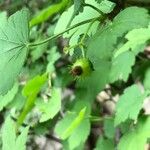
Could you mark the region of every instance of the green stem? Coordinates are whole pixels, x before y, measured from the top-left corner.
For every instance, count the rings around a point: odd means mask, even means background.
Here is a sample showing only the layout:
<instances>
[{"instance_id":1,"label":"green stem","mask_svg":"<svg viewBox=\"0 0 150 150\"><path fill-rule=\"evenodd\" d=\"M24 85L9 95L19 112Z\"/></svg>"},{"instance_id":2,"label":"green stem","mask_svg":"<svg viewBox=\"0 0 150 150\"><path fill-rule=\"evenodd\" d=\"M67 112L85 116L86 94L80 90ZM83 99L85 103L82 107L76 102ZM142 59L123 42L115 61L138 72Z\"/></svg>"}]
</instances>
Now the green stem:
<instances>
[{"instance_id":1,"label":"green stem","mask_svg":"<svg viewBox=\"0 0 150 150\"><path fill-rule=\"evenodd\" d=\"M82 51L82 56L85 57L84 46L84 41L90 29L93 24L97 19L93 19L93 20L89 25L86 31L80 41L80 42L75 45L69 47L65 47L64 50L65 53L69 53L67 52L71 49L77 48L75 47L80 47Z\"/></svg>"},{"instance_id":2,"label":"green stem","mask_svg":"<svg viewBox=\"0 0 150 150\"><path fill-rule=\"evenodd\" d=\"M84 44L85 46L84 41L89 31L93 24L96 20L93 20L89 25L86 31L81 39L79 43L80 49L81 47L83 57L85 57L85 53L84 46Z\"/></svg>"},{"instance_id":3,"label":"green stem","mask_svg":"<svg viewBox=\"0 0 150 150\"><path fill-rule=\"evenodd\" d=\"M86 6L91 8L97 11L100 15L104 15L104 14L101 10L94 6L90 4L84 3L83 6Z\"/></svg>"},{"instance_id":4,"label":"green stem","mask_svg":"<svg viewBox=\"0 0 150 150\"><path fill-rule=\"evenodd\" d=\"M82 6L89 7L97 11L100 15L104 15L104 14L101 10L94 6L90 4L84 3L83 1ZM67 27L67 29L70 25L72 21L77 14L73 13L71 19L70 19L68 24Z\"/></svg>"},{"instance_id":5,"label":"green stem","mask_svg":"<svg viewBox=\"0 0 150 150\"><path fill-rule=\"evenodd\" d=\"M78 42L77 44L69 47L65 47L63 51L67 54L70 50L75 48L79 46Z\"/></svg>"},{"instance_id":6,"label":"green stem","mask_svg":"<svg viewBox=\"0 0 150 150\"><path fill-rule=\"evenodd\" d=\"M80 43L83 44L86 37L89 31L93 24L96 20L96 19L92 21L89 25L86 31L81 39Z\"/></svg>"},{"instance_id":7,"label":"green stem","mask_svg":"<svg viewBox=\"0 0 150 150\"><path fill-rule=\"evenodd\" d=\"M102 122L106 119L111 119L113 117L106 116L104 117L92 116L87 117L89 118L91 122Z\"/></svg>"},{"instance_id":8,"label":"green stem","mask_svg":"<svg viewBox=\"0 0 150 150\"><path fill-rule=\"evenodd\" d=\"M38 43L31 43L28 45L29 47L38 46L46 43L53 39L60 37L61 35L77 27L88 23L94 20L97 20L101 17L97 17L95 18L90 19L86 20L85 20L72 26L61 32L57 34L47 38L47 39L44 40Z\"/></svg>"},{"instance_id":9,"label":"green stem","mask_svg":"<svg viewBox=\"0 0 150 150\"><path fill-rule=\"evenodd\" d=\"M96 118L98 119L90 119L91 122L101 122L105 119L101 118Z\"/></svg>"}]
</instances>

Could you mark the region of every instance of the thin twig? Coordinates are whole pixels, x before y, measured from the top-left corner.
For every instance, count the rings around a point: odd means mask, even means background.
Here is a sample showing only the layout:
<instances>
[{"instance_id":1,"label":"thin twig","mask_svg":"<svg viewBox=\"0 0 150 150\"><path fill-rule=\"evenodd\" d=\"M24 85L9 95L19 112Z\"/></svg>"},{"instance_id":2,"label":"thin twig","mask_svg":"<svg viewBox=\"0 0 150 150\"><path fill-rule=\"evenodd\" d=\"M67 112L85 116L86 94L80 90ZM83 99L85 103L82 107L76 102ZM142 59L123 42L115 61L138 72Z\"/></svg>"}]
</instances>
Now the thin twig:
<instances>
[{"instance_id":1,"label":"thin twig","mask_svg":"<svg viewBox=\"0 0 150 150\"><path fill-rule=\"evenodd\" d=\"M89 23L94 20L96 19L100 19L100 17L96 17L91 19L85 20L83 21L74 25L59 33L50 37L49 37L46 39L38 43L31 43L27 46L31 47L41 45L46 43L53 39L60 37L60 36L69 31L79 26ZM103 19L102 15L101 18L102 19Z\"/></svg>"},{"instance_id":2,"label":"thin twig","mask_svg":"<svg viewBox=\"0 0 150 150\"><path fill-rule=\"evenodd\" d=\"M104 15L104 14L101 10L94 6L90 4L86 3L84 3L83 6L86 6L91 8L97 11L100 15Z\"/></svg>"}]
</instances>

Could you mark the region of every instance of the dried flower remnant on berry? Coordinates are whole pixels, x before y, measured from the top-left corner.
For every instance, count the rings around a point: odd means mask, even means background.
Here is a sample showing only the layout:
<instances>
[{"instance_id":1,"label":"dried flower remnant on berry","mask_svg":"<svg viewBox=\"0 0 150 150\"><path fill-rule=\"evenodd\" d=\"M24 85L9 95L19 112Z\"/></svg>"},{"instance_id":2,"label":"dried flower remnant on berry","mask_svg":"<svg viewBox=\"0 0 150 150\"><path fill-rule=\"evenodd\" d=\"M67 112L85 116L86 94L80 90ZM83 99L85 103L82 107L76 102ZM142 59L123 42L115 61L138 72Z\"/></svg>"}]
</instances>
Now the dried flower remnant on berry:
<instances>
[{"instance_id":1,"label":"dried flower remnant on berry","mask_svg":"<svg viewBox=\"0 0 150 150\"><path fill-rule=\"evenodd\" d=\"M90 61L88 60L90 59L84 58L80 58L82 59L77 59L75 63L72 65L71 70L71 74L76 77L84 77L88 76L91 72L92 70L92 66Z\"/></svg>"}]
</instances>

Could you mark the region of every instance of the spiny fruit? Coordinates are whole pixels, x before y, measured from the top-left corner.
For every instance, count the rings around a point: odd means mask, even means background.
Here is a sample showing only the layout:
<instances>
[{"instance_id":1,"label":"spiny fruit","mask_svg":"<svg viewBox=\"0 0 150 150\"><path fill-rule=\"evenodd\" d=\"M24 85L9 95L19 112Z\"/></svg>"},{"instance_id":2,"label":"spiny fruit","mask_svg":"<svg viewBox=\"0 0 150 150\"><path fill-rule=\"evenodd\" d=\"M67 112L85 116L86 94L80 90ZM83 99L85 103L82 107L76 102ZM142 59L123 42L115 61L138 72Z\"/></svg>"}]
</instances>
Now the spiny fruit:
<instances>
[{"instance_id":1,"label":"spiny fruit","mask_svg":"<svg viewBox=\"0 0 150 150\"><path fill-rule=\"evenodd\" d=\"M92 65L90 61L88 60L90 59L84 58L79 58L81 59L77 59L75 63L72 65L71 70L71 74L76 77L78 78L79 77L85 77L89 75L92 71Z\"/></svg>"}]
</instances>

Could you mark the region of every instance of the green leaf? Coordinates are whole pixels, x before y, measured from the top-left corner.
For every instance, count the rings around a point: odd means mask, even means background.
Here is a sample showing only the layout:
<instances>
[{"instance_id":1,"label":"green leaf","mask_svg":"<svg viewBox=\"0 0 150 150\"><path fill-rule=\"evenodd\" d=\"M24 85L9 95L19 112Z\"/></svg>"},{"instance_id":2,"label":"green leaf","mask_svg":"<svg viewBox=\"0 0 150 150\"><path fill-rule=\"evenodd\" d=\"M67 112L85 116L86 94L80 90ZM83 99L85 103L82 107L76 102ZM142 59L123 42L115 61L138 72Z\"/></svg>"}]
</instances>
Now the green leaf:
<instances>
[{"instance_id":1,"label":"green leaf","mask_svg":"<svg viewBox=\"0 0 150 150\"><path fill-rule=\"evenodd\" d=\"M79 113L80 114L70 112L70 113L68 112L64 118L59 122L58 123L55 128L55 133L61 137L61 138L66 139L67 137L67 141L69 145L69 150L74 150L72 149L76 148L82 144L84 144L84 143L88 136L90 132L90 123L89 119L85 118L87 119L84 118L86 114L85 109L84 107Z\"/></svg>"},{"instance_id":2,"label":"green leaf","mask_svg":"<svg viewBox=\"0 0 150 150\"><path fill-rule=\"evenodd\" d=\"M77 128L84 118L85 113L86 109L87 108L83 108L79 113L77 117L75 117L71 124L70 123L69 127L66 128L61 135L61 139L63 139L63 140L68 138L75 129ZM60 124L61 124L60 122L59 126L60 128Z\"/></svg>"},{"instance_id":3,"label":"green leaf","mask_svg":"<svg viewBox=\"0 0 150 150\"><path fill-rule=\"evenodd\" d=\"M25 97L31 96L33 93L38 93L43 85L44 85L47 80L47 74L46 73L40 76L40 75L35 76L33 79L29 80L25 86L24 87L22 92Z\"/></svg>"},{"instance_id":4,"label":"green leaf","mask_svg":"<svg viewBox=\"0 0 150 150\"><path fill-rule=\"evenodd\" d=\"M54 65L56 61L60 58L60 53L57 52L56 47L53 47L49 52L47 59L48 60L47 69L46 68L47 72L52 73L55 69Z\"/></svg>"},{"instance_id":5,"label":"green leaf","mask_svg":"<svg viewBox=\"0 0 150 150\"><path fill-rule=\"evenodd\" d=\"M143 84L144 84L145 89L150 90L150 69L148 68L145 73L144 76Z\"/></svg>"},{"instance_id":6,"label":"green leaf","mask_svg":"<svg viewBox=\"0 0 150 150\"><path fill-rule=\"evenodd\" d=\"M74 113L68 112L62 120L59 121L61 122L58 122L55 128L55 133L61 137L62 135L63 133L64 135L64 132L70 125L77 116L76 113Z\"/></svg>"},{"instance_id":7,"label":"green leaf","mask_svg":"<svg viewBox=\"0 0 150 150\"><path fill-rule=\"evenodd\" d=\"M94 96L100 92L105 86L109 81L110 65L110 63L106 61L101 61L98 63L94 62L94 67L95 67L91 74L89 76L85 77L82 78L77 81L78 87L87 89L90 94Z\"/></svg>"},{"instance_id":8,"label":"green leaf","mask_svg":"<svg viewBox=\"0 0 150 150\"><path fill-rule=\"evenodd\" d=\"M54 34L57 34L61 32L66 29L69 23L72 18L74 11L74 7L72 6L65 12L60 17L55 29ZM87 33L86 32L88 28L90 23L87 23L72 30L67 33L66 33L62 36L65 37L70 38L69 45L70 46L76 45L78 42L78 40L83 33ZM71 26L72 26L80 22L97 17L101 16L100 15L98 12L93 9L92 9L89 7L85 7L83 11L78 16L74 17L70 25ZM95 21L87 34L90 36L94 34L97 30L98 24L99 26L99 21ZM95 0L86 0L85 2L94 6L100 9L104 9L103 6L103 5L98 4Z\"/></svg>"},{"instance_id":9,"label":"green leaf","mask_svg":"<svg viewBox=\"0 0 150 150\"><path fill-rule=\"evenodd\" d=\"M6 20L6 19L1 22L0 23L0 84L0 94L6 94L8 91L13 85L15 80L19 74L22 67L26 58L28 47L29 33L28 20L28 11L24 9L24 10L19 11L14 14L11 16Z\"/></svg>"},{"instance_id":10,"label":"green leaf","mask_svg":"<svg viewBox=\"0 0 150 150\"><path fill-rule=\"evenodd\" d=\"M89 134L90 134L90 121L86 119L87 120L83 120L80 125L79 125L77 129L75 129L75 130L68 140L63 141L63 149L68 150L83 150L85 147L85 143Z\"/></svg>"},{"instance_id":11,"label":"green leaf","mask_svg":"<svg viewBox=\"0 0 150 150\"><path fill-rule=\"evenodd\" d=\"M0 22L1 22L5 21L7 17L7 13L4 11L5 12L0 12Z\"/></svg>"},{"instance_id":12,"label":"green leaf","mask_svg":"<svg viewBox=\"0 0 150 150\"><path fill-rule=\"evenodd\" d=\"M83 2L84 4L85 0L79 0L81 1L77 0L74 0L74 13L72 14L77 15L80 13L78 12L83 12Z\"/></svg>"},{"instance_id":13,"label":"green leaf","mask_svg":"<svg viewBox=\"0 0 150 150\"><path fill-rule=\"evenodd\" d=\"M6 108L9 109L13 108L17 111L21 110L23 107L26 101L26 98L23 96L21 90L22 92L22 88L20 86L15 96L12 101L8 104Z\"/></svg>"},{"instance_id":14,"label":"green leaf","mask_svg":"<svg viewBox=\"0 0 150 150\"><path fill-rule=\"evenodd\" d=\"M117 42L118 37L122 37L125 33L136 28L139 28L148 26L149 20L149 16L147 10L142 8L134 7L129 7L119 13L114 19L112 23L110 23L104 27L99 29L99 30L90 40L88 46L87 56L94 64L95 60L99 60L103 59L108 60L112 58L112 53L115 48L114 46Z\"/></svg>"},{"instance_id":15,"label":"green leaf","mask_svg":"<svg viewBox=\"0 0 150 150\"><path fill-rule=\"evenodd\" d=\"M30 54L31 54L32 60L34 62L39 59L39 58L43 56L43 54L47 51L47 47L49 43L45 43L45 44L40 45L32 50ZM35 41L38 42L44 39L45 38L39 38L39 39Z\"/></svg>"},{"instance_id":16,"label":"green leaf","mask_svg":"<svg viewBox=\"0 0 150 150\"><path fill-rule=\"evenodd\" d=\"M70 0L61 0L63 1L57 4L55 4L51 6L51 5L41 11L37 13L35 17L31 19L33 20L30 21L30 27L34 26L35 25L39 24L47 20L61 11L68 5L69 1Z\"/></svg>"},{"instance_id":17,"label":"green leaf","mask_svg":"<svg viewBox=\"0 0 150 150\"><path fill-rule=\"evenodd\" d=\"M129 131L129 128L133 125L133 121L131 120L129 120L119 125L119 127L121 131L122 134L124 134Z\"/></svg>"},{"instance_id":18,"label":"green leaf","mask_svg":"<svg viewBox=\"0 0 150 150\"><path fill-rule=\"evenodd\" d=\"M64 132L61 137L63 139L64 139L68 138L71 134L79 125L83 119L85 114L86 108L82 109L79 113L79 114L70 125Z\"/></svg>"},{"instance_id":19,"label":"green leaf","mask_svg":"<svg viewBox=\"0 0 150 150\"><path fill-rule=\"evenodd\" d=\"M121 54L117 57L112 59L112 64L110 72L110 76L109 77L111 82L113 82L119 79L125 81L127 81L128 77L132 70L132 66L134 65L135 61L135 56L133 52L125 52Z\"/></svg>"},{"instance_id":20,"label":"green leaf","mask_svg":"<svg viewBox=\"0 0 150 150\"><path fill-rule=\"evenodd\" d=\"M16 140L16 144L15 149L18 150L18 149L21 150L26 150L26 144L27 138L29 127L27 127L23 129L21 133Z\"/></svg>"},{"instance_id":21,"label":"green leaf","mask_svg":"<svg viewBox=\"0 0 150 150\"><path fill-rule=\"evenodd\" d=\"M147 93L142 93L137 85L133 85L131 86L126 89L125 88L124 94L120 97L118 102L117 103L116 108L115 125L119 125L122 122L126 121L128 119L136 120L140 111L142 108L145 97L146 99Z\"/></svg>"},{"instance_id":22,"label":"green leaf","mask_svg":"<svg viewBox=\"0 0 150 150\"><path fill-rule=\"evenodd\" d=\"M57 34L65 30L66 29L69 22L74 12L74 6L71 6L69 9L62 14L58 21L55 29L54 34ZM88 7L85 7L84 11L74 18L71 24L71 26L82 21L87 20L85 19L90 19L96 17L100 16L99 15L99 13L92 9ZM74 29L71 32L70 30L68 35L68 33L64 34L64 37L70 37L73 33L77 31L78 32L78 35L82 34L88 27L87 23L86 25L83 25ZM98 4L93 0L86 0L86 2L95 6L98 7ZM81 31L83 30L84 28L84 31ZM82 30L81 29L79 28L82 28ZM80 30L78 31L76 30Z\"/></svg>"},{"instance_id":23,"label":"green leaf","mask_svg":"<svg viewBox=\"0 0 150 150\"><path fill-rule=\"evenodd\" d=\"M112 2L108 0L99 0L101 10L103 13L107 13L106 14L111 12L111 10L112 12L115 6L115 3ZM100 2L101 2L101 3L100 4ZM97 0L97 1L98 1L98 0Z\"/></svg>"},{"instance_id":24,"label":"green leaf","mask_svg":"<svg viewBox=\"0 0 150 150\"><path fill-rule=\"evenodd\" d=\"M98 142L97 140L96 148L93 150L115 150L114 143L113 141L108 139L104 139L104 137L99 137Z\"/></svg>"},{"instance_id":25,"label":"green leaf","mask_svg":"<svg viewBox=\"0 0 150 150\"><path fill-rule=\"evenodd\" d=\"M80 112L81 109L85 107L86 107L86 113L84 117L88 117L90 115L91 111L91 102L88 101L91 101L90 97L87 93L87 95L85 95L84 96L84 92L82 92L83 95L77 95L76 93L76 98L74 99L75 103L73 103L73 111L78 112ZM83 99L80 99L81 98Z\"/></svg>"},{"instance_id":26,"label":"green leaf","mask_svg":"<svg viewBox=\"0 0 150 150\"><path fill-rule=\"evenodd\" d=\"M81 1L77 0L73 0L74 2L74 9L71 17L67 25L67 27L69 27L72 21L76 16L77 15L81 12L83 12L84 8L84 6L85 0L79 0Z\"/></svg>"},{"instance_id":27,"label":"green leaf","mask_svg":"<svg viewBox=\"0 0 150 150\"><path fill-rule=\"evenodd\" d=\"M118 150L133 150L133 148L137 150L144 150L145 145L148 139L149 137L150 139L150 117L141 117L135 127L131 129L124 135L123 136L120 141L118 146Z\"/></svg>"},{"instance_id":28,"label":"green leaf","mask_svg":"<svg viewBox=\"0 0 150 150\"><path fill-rule=\"evenodd\" d=\"M37 96L41 89L44 84L46 83L47 79L47 75L46 73L40 76L40 75L35 76L34 78L27 82L27 83L24 87L22 91L23 95L27 98L25 104L25 105L21 113L18 118L17 123L17 127L19 127L23 122L27 114L31 111L35 104L35 99L36 101Z\"/></svg>"},{"instance_id":29,"label":"green leaf","mask_svg":"<svg viewBox=\"0 0 150 150\"><path fill-rule=\"evenodd\" d=\"M89 119L84 119L80 124L74 131L71 136L70 136L68 140L69 146L69 150L73 150L79 146L83 144L84 145L85 145L85 141L86 141L90 133L90 123Z\"/></svg>"},{"instance_id":30,"label":"green leaf","mask_svg":"<svg viewBox=\"0 0 150 150\"><path fill-rule=\"evenodd\" d=\"M143 8L135 7L129 7L127 8L118 14L115 18L113 24L114 22L114 26L118 26L118 30L119 29L117 34L121 35L126 32L135 28L139 28L143 27L148 26L149 22L149 15L147 10ZM131 14L132 12L132 16L128 14ZM121 32L120 34L118 33Z\"/></svg>"},{"instance_id":31,"label":"green leaf","mask_svg":"<svg viewBox=\"0 0 150 150\"><path fill-rule=\"evenodd\" d=\"M114 120L115 119L110 118L106 118L104 121L104 133L107 138L112 139L114 138L115 134Z\"/></svg>"},{"instance_id":32,"label":"green leaf","mask_svg":"<svg viewBox=\"0 0 150 150\"><path fill-rule=\"evenodd\" d=\"M29 128L29 127L24 128L19 136L16 136L16 130L15 126L16 127L14 122L9 118L11 117L7 117L7 118L3 126L2 131L2 141L3 145L2 150L25 150L26 148L25 143L26 145L27 136Z\"/></svg>"},{"instance_id":33,"label":"green leaf","mask_svg":"<svg viewBox=\"0 0 150 150\"><path fill-rule=\"evenodd\" d=\"M96 2L100 3L104 0L95 0Z\"/></svg>"},{"instance_id":34,"label":"green leaf","mask_svg":"<svg viewBox=\"0 0 150 150\"><path fill-rule=\"evenodd\" d=\"M11 150L15 149L15 143L16 145L15 140L16 140L15 125L14 123L10 118L9 116L5 121L5 122L2 128L2 141L3 145L2 150Z\"/></svg>"},{"instance_id":35,"label":"green leaf","mask_svg":"<svg viewBox=\"0 0 150 150\"><path fill-rule=\"evenodd\" d=\"M0 95L0 111L2 111L4 107L5 107L13 100L15 96L18 91L18 83L16 83L10 91L5 95L4 96Z\"/></svg>"},{"instance_id":36,"label":"green leaf","mask_svg":"<svg viewBox=\"0 0 150 150\"><path fill-rule=\"evenodd\" d=\"M61 107L61 90L57 88L53 88L51 92L51 97L47 103L41 103L38 105L37 103L36 107L37 105L37 109L38 107L42 113L40 120L40 122L44 122L50 119L54 119L52 118L60 111Z\"/></svg>"},{"instance_id":37,"label":"green leaf","mask_svg":"<svg viewBox=\"0 0 150 150\"><path fill-rule=\"evenodd\" d=\"M89 58L93 65L95 71L92 73L96 74L92 78L87 80L84 84L84 85L88 85L93 89L97 90L95 92L97 95L98 91L102 90L109 81L113 82L114 81L121 77L122 77L123 80L127 80L128 76L131 71L131 68L134 63L135 59L133 55L130 53L124 54L121 56L117 58L112 60L112 58L114 47L117 42L117 39L122 36L123 36L123 34L132 29L137 28L143 27L148 25L148 14L146 9L134 7L129 7L131 8L127 8L118 14L114 19L112 23L110 23L104 27L101 27L99 31L89 40L88 44L87 57ZM123 70L119 65L120 65L123 64L128 55L130 57L130 61L128 63L124 68L128 70ZM103 71L100 71L99 70L99 66L101 66L101 67ZM132 17L131 15L131 11L133 15ZM113 65L117 63L118 65L117 65ZM110 60L111 60L113 61L111 63ZM105 69L108 71L104 71ZM140 21L142 20L143 22ZM126 64L127 62L124 63Z\"/></svg>"},{"instance_id":38,"label":"green leaf","mask_svg":"<svg viewBox=\"0 0 150 150\"><path fill-rule=\"evenodd\" d=\"M140 62L136 65L135 66L133 70L132 75L135 80L138 80L136 79L143 81L144 77L145 79L145 74L147 70L148 70L150 65L150 61L148 59L146 60L142 61L144 60L138 61Z\"/></svg>"},{"instance_id":39,"label":"green leaf","mask_svg":"<svg viewBox=\"0 0 150 150\"><path fill-rule=\"evenodd\" d=\"M116 51L115 56L116 57L122 53L126 51L132 50L133 51L139 46L145 44L150 38L150 25L149 28L145 28L135 29L129 32L125 37L128 41L119 49ZM136 50L135 52L137 53Z\"/></svg>"}]
</instances>

